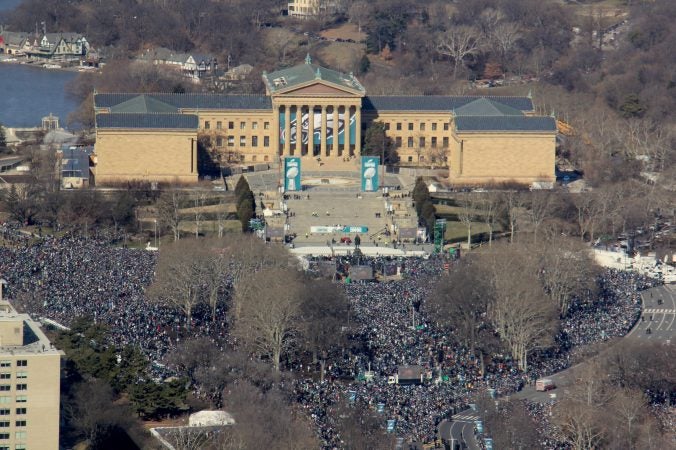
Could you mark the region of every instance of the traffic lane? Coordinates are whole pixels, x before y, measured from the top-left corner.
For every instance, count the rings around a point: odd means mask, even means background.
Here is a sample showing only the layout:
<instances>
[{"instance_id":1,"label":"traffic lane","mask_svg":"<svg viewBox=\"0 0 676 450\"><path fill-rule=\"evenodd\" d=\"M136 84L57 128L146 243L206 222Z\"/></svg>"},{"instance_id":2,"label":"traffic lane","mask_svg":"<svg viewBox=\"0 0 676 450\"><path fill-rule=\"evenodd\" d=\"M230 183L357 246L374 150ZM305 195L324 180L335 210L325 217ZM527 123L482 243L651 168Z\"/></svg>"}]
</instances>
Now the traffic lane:
<instances>
[{"instance_id":1,"label":"traffic lane","mask_svg":"<svg viewBox=\"0 0 676 450\"><path fill-rule=\"evenodd\" d=\"M627 336L644 342L656 341L664 341L669 344L676 333L676 286L672 285L664 285L644 291L641 295L643 305L643 309L641 317L635 326Z\"/></svg>"},{"instance_id":2,"label":"traffic lane","mask_svg":"<svg viewBox=\"0 0 676 450\"><path fill-rule=\"evenodd\" d=\"M481 450L475 438L474 432L475 426L475 421L478 417L475 411L467 410L456 415L462 417L472 417L468 418L445 420L438 425L439 437L450 445L455 444L457 449L466 448L472 450ZM464 442L465 447L461 446Z\"/></svg>"}]
</instances>

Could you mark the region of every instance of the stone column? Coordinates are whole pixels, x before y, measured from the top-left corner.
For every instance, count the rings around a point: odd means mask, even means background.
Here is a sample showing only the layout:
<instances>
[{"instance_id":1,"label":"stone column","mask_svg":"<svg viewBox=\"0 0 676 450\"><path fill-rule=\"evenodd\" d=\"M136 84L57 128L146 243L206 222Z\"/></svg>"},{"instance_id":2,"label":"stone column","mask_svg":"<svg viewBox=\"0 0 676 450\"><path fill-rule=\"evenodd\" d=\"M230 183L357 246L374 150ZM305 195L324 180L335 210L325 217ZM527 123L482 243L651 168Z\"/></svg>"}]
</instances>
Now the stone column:
<instances>
[{"instance_id":1,"label":"stone column","mask_svg":"<svg viewBox=\"0 0 676 450\"><path fill-rule=\"evenodd\" d=\"M288 157L291 153L291 145L290 141L291 127L291 115L290 106L288 105L284 105L285 109L285 133L284 148L283 155Z\"/></svg>"},{"instance_id":2,"label":"stone column","mask_svg":"<svg viewBox=\"0 0 676 450\"><path fill-rule=\"evenodd\" d=\"M361 105L357 105L355 108L355 131L356 129L355 136L355 144L354 155L359 158L361 154L361 133L362 129L361 118Z\"/></svg>"},{"instance_id":3,"label":"stone column","mask_svg":"<svg viewBox=\"0 0 676 450\"><path fill-rule=\"evenodd\" d=\"M321 137L320 141L321 151L321 158L329 155L326 143L327 135L327 106L322 104L321 109Z\"/></svg>"},{"instance_id":4,"label":"stone column","mask_svg":"<svg viewBox=\"0 0 676 450\"><path fill-rule=\"evenodd\" d=\"M334 104L333 109L333 147L331 152L331 156L338 157L339 155L339 134L338 136L339 130L339 106Z\"/></svg>"}]
</instances>

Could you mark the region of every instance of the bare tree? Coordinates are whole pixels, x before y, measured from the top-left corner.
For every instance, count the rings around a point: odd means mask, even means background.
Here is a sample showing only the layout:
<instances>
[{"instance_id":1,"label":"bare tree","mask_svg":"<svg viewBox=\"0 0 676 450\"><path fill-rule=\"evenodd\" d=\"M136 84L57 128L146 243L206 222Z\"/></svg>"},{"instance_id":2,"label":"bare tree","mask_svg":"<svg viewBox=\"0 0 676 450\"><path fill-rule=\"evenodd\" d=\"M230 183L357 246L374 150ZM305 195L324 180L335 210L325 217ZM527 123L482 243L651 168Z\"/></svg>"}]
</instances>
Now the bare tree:
<instances>
[{"instance_id":1,"label":"bare tree","mask_svg":"<svg viewBox=\"0 0 676 450\"><path fill-rule=\"evenodd\" d=\"M532 262L527 252L521 252L516 258L514 249L503 246L495 247L491 253L481 255L481 262L492 285L493 296L488 308L488 317L493 323L501 339L505 342L521 370L526 371L528 367L528 356L534 349L550 347L556 326L556 310L551 302L543 301L544 293L539 285Z\"/></svg>"},{"instance_id":2,"label":"bare tree","mask_svg":"<svg viewBox=\"0 0 676 450\"><path fill-rule=\"evenodd\" d=\"M437 39L437 51L442 55L450 57L453 61L453 79L457 78L458 71L464 59L469 56L478 54L481 47L482 41L480 32L476 28L467 26L453 26L448 30L440 34Z\"/></svg>"},{"instance_id":3,"label":"bare tree","mask_svg":"<svg viewBox=\"0 0 676 450\"><path fill-rule=\"evenodd\" d=\"M597 273L597 267L589 254L588 249L581 244L574 242L569 238L555 237L544 244L542 248L534 250L540 253L540 277L546 293L557 307L561 317L565 317L571 305L575 299L584 298L586 294L594 292L596 286L595 281Z\"/></svg>"},{"instance_id":4,"label":"bare tree","mask_svg":"<svg viewBox=\"0 0 676 450\"><path fill-rule=\"evenodd\" d=\"M530 198L530 218L533 229L533 239L534 243L537 243L538 230L545 219L549 217L551 211L552 195L547 191L536 191L531 193Z\"/></svg>"},{"instance_id":5,"label":"bare tree","mask_svg":"<svg viewBox=\"0 0 676 450\"><path fill-rule=\"evenodd\" d=\"M305 283L302 307L302 331L306 347L312 354L314 363L319 356L320 368L320 381L324 380L326 362L329 352L337 348L343 343L344 337L341 330L343 325L347 323L349 307L348 302L342 290L335 284L326 280L313 280Z\"/></svg>"},{"instance_id":6,"label":"bare tree","mask_svg":"<svg viewBox=\"0 0 676 450\"><path fill-rule=\"evenodd\" d=\"M202 250L189 241L184 242L180 241L163 247L159 257L155 279L148 292L149 297L161 302L165 302L180 309L185 315L187 322L187 328L190 329L193 308L202 300L205 268L200 260Z\"/></svg>"},{"instance_id":7,"label":"bare tree","mask_svg":"<svg viewBox=\"0 0 676 450\"><path fill-rule=\"evenodd\" d=\"M183 200L183 194L177 191L173 190L164 192L160 197L156 205L157 211L160 221L170 228L174 237L174 241L178 241L180 238L180 229L183 219L181 211Z\"/></svg>"},{"instance_id":8,"label":"bare tree","mask_svg":"<svg viewBox=\"0 0 676 450\"><path fill-rule=\"evenodd\" d=\"M502 205L503 203L502 219L506 224L506 228L509 228L510 238L510 243L514 242L515 233L517 229L519 220L521 216L524 204L524 199L522 195L515 191L508 191L503 194L503 198Z\"/></svg>"},{"instance_id":9,"label":"bare tree","mask_svg":"<svg viewBox=\"0 0 676 450\"><path fill-rule=\"evenodd\" d=\"M512 22L502 21L495 25L490 31L490 38L495 46L498 48L503 62L506 60L507 56L514 47L522 35L519 25Z\"/></svg>"},{"instance_id":10,"label":"bare tree","mask_svg":"<svg viewBox=\"0 0 676 450\"><path fill-rule=\"evenodd\" d=\"M484 222L488 229L489 246L492 246L492 242L499 206L499 193L491 191L482 196L480 205L480 209Z\"/></svg>"},{"instance_id":11,"label":"bare tree","mask_svg":"<svg viewBox=\"0 0 676 450\"><path fill-rule=\"evenodd\" d=\"M477 204L475 196L469 193L464 193L460 201L461 205L458 214L458 218L465 226L467 230L467 246L469 250L471 247L472 227L474 219L477 213L476 208Z\"/></svg>"},{"instance_id":12,"label":"bare tree","mask_svg":"<svg viewBox=\"0 0 676 450\"><path fill-rule=\"evenodd\" d=\"M612 406L617 416L618 420L624 429L624 435L627 437L622 441L628 446L625 448L631 449L636 448L636 443L638 436L638 423L642 416L646 414L646 410L647 402L644 394L639 391L626 389L622 389L614 395L612 402Z\"/></svg>"},{"instance_id":13,"label":"bare tree","mask_svg":"<svg viewBox=\"0 0 676 450\"><path fill-rule=\"evenodd\" d=\"M237 283L235 295L238 299L237 303L240 307L239 317L235 321L233 333L242 339L244 343L261 356L270 358L275 371L279 371L281 355L293 347L297 340L300 330L302 287L297 270L270 268L246 275Z\"/></svg>"},{"instance_id":14,"label":"bare tree","mask_svg":"<svg viewBox=\"0 0 676 450\"><path fill-rule=\"evenodd\" d=\"M606 432L605 425L601 422L602 416L596 408L573 399L565 399L556 406L554 413L554 422L566 442L575 450L585 450L597 448L601 448Z\"/></svg>"}]
</instances>

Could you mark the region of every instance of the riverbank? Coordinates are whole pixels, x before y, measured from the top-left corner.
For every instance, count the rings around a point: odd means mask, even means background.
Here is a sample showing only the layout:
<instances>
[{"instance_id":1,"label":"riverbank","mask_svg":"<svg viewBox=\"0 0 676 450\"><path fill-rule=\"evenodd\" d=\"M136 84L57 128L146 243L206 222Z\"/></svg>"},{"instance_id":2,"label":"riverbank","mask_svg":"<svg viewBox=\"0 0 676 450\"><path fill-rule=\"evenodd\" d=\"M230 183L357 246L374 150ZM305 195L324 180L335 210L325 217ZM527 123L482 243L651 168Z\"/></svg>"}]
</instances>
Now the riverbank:
<instances>
[{"instance_id":1,"label":"riverbank","mask_svg":"<svg viewBox=\"0 0 676 450\"><path fill-rule=\"evenodd\" d=\"M62 71L73 72L97 72L101 69L95 67L71 66L63 66L54 62L31 60L24 57L16 57L13 55L0 55L0 63L5 64L9 64L20 65L38 68L38 69Z\"/></svg>"}]
</instances>

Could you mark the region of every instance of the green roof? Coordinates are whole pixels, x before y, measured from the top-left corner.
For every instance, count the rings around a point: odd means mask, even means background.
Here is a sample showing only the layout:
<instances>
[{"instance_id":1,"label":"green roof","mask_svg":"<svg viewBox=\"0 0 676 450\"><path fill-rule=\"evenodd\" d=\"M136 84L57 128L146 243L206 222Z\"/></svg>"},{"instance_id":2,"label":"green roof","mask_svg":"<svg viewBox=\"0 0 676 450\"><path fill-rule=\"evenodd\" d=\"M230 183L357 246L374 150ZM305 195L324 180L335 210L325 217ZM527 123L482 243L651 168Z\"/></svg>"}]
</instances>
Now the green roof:
<instances>
[{"instance_id":1,"label":"green roof","mask_svg":"<svg viewBox=\"0 0 676 450\"><path fill-rule=\"evenodd\" d=\"M142 94L111 107L110 110L111 113L178 113L178 108L148 95Z\"/></svg>"},{"instance_id":2,"label":"green roof","mask_svg":"<svg viewBox=\"0 0 676 450\"><path fill-rule=\"evenodd\" d=\"M344 74L340 72L312 64L309 55L305 62L306 63L269 73L263 73L263 79L267 86L270 93L286 89L304 84L313 80L322 80L335 85L364 93L365 89L360 83L352 74Z\"/></svg>"},{"instance_id":3,"label":"green roof","mask_svg":"<svg viewBox=\"0 0 676 450\"><path fill-rule=\"evenodd\" d=\"M522 111L499 102L483 97L475 100L469 103L454 109L453 112L456 117L461 116L519 116L523 115Z\"/></svg>"}]
</instances>

